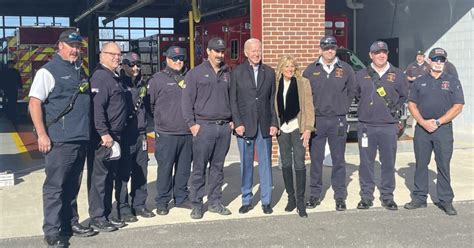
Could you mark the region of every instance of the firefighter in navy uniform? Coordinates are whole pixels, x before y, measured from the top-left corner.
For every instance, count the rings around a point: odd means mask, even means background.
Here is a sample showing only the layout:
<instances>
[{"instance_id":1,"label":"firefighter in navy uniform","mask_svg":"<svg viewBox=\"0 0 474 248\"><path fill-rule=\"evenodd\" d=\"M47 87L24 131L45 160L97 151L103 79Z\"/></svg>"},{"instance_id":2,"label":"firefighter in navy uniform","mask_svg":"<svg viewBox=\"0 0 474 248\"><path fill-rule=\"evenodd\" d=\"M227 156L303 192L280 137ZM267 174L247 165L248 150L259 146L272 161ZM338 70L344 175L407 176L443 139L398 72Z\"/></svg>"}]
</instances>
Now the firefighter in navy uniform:
<instances>
[{"instance_id":1,"label":"firefighter in navy uniform","mask_svg":"<svg viewBox=\"0 0 474 248\"><path fill-rule=\"evenodd\" d=\"M58 52L53 55L53 59L36 72L29 94L29 108L31 116L38 138L38 148L45 156L45 170L46 176L43 187L43 201L44 221L43 226L44 240L48 247L67 247L67 243L59 237L71 235L85 237L97 234L91 228L82 226L78 223L77 196L80 188L83 169L85 161L87 148L90 137L90 91L81 67L80 50L82 38L74 29L61 32L58 43Z\"/></svg>"},{"instance_id":2,"label":"firefighter in navy uniform","mask_svg":"<svg viewBox=\"0 0 474 248\"><path fill-rule=\"evenodd\" d=\"M410 93L409 100L409 110L417 122L414 135L414 148L416 163L416 167L414 177L414 188L412 196L412 201L404 206L407 209L414 209L428 206L426 204L428 189L428 165L431 159L431 153L434 151L437 168L437 175L436 188L439 201L438 206L449 215L456 215L457 213L452 204L454 196L453 190L450 183L450 162L453 151L453 127L452 120L461 113L464 103L464 99L462 87L460 81L453 75L448 73L444 70L447 55L445 50L441 48L433 48L429 55L431 70L430 74L424 76L416 80Z\"/></svg>"},{"instance_id":3,"label":"firefighter in navy uniform","mask_svg":"<svg viewBox=\"0 0 474 248\"><path fill-rule=\"evenodd\" d=\"M115 198L117 202L117 210L118 218L126 222L137 222L136 214L145 218L150 218L155 216L151 211L147 209L145 204L148 195L147 190L147 177L148 157L146 131L147 126L145 105L143 103L146 96L147 87L141 75L140 70L141 62L138 54L131 52L123 56L122 61L122 68L120 72L120 80L125 90L125 97L127 101L128 121L121 138L121 156L117 170L117 174L115 184ZM131 181L131 189L130 193L131 201L129 204L128 182Z\"/></svg>"},{"instance_id":4,"label":"firefighter in navy uniform","mask_svg":"<svg viewBox=\"0 0 474 248\"><path fill-rule=\"evenodd\" d=\"M150 107L154 117L155 139L155 156L158 165L157 170L157 180L156 184L157 194L155 198L157 215L167 215L169 212L169 202L173 199L176 207L183 207L190 208L188 182L190 174L192 158L192 137L191 132L184 119L182 113L181 104L182 92L185 87L184 78L187 70L184 65L186 57L184 49L177 46L171 46L166 53L166 69L153 75L149 82Z\"/></svg>"},{"instance_id":5,"label":"firefighter in navy uniform","mask_svg":"<svg viewBox=\"0 0 474 248\"><path fill-rule=\"evenodd\" d=\"M116 176L119 156L115 151L119 149L122 133L127 123L128 115L124 89L120 81L120 77L116 71L121 61L121 51L119 45L113 42L109 42L104 44L100 53L100 61L93 73L90 80L91 85L93 108L93 131L91 140L93 163L88 163L88 196L89 204L90 226L96 230L102 232L107 232L116 231L118 228L126 226L124 222L110 215L112 208L112 199L113 183Z\"/></svg>"},{"instance_id":6,"label":"firefighter in navy uniform","mask_svg":"<svg viewBox=\"0 0 474 248\"><path fill-rule=\"evenodd\" d=\"M190 197L193 207L190 218L197 219L203 218L203 198L205 194L206 170L208 162L209 164L208 197L209 211L223 215L230 215L231 211L222 204L222 188L224 177L223 168L226 156L230 146L231 134L233 127L231 120L231 112L229 95L230 79L228 66L224 63L225 43L222 38L216 37L209 40L207 48L208 60L188 72L185 77L186 86L183 91L182 100L182 108L184 120L190 129L193 136L193 169L190 184Z\"/></svg>"},{"instance_id":7,"label":"firefighter in navy uniform","mask_svg":"<svg viewBox=\"0 0 474 248\"><path fill-rule=\"evenodd\" d=\"M408 65L405 72L408 80L410 82L410 86L417 78L422 76L428 74L430 70L430 66L429 65L425 60L425 56L422 50L418 50L416 54L416 60Z\"/></svg>"},{"instance_id":8,"label":"firefighter in navy uniform","mask_svg":"<svg viewBox=\"0 0 474 248\"><path fill-rule=\"evenodd\" d=\"M345 149L347 136L347 124L346 115L349 111L349 107L356 93L355 88L355 77L353 69L346 63L336 57L337 42L335 38L331 36L325 36L320 40L321 56L318 60L308 66L302 75L310 81L313 94L313 102L315 110L315 133L312 138L310 144L311 169L310 176L310 197L306 204L307 208L314 208L320 204L320 200L323 182L322 179L322 168L325 152L325 146L327 140L328 142L333 163L331 181L334 192L334 197L336 204L336 210L341 211L347 210L345 200L347 196L346 179Z\"/></svg>"},{"instance_id":9,"label":"firefighter in navy uniform","mask_svg":"<svg viewBox=\"0 0 474 248\"><path fill-rule=\"evenodd\" d=\"M358 93L357 98L359 99L358 108L358 137L360 161L359 178L361 190L360 192L361 200L358 204L357 209L368 209L373 205L375 184L374 179L374 167L375 159L378 149L381 165L381 174L380 191L382 206L389 210L397 210L398 206L393 199L393 192L395 188L395 176L394 171L396 156L400 111L406 101L408 90L408 83L406 77L401 70L387 62L388 56L388 47L386 43L382 41L376 41L371 45L369 55L372 62L367 68L359 71L356 75Z\"/></svg>"}]
</instances>

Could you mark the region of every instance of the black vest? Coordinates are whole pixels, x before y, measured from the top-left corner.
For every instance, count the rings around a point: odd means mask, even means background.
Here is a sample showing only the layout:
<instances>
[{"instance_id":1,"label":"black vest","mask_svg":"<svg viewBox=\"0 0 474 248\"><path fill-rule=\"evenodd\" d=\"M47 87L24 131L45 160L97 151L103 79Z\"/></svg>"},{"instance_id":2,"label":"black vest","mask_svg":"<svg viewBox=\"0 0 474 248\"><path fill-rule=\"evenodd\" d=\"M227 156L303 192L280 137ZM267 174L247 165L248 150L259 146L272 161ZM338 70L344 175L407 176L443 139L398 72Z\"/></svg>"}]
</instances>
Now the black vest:
<instances>
[{"instance_id":1,"label":"black vest","mask_svg":"<svg viewBox=\"0 0 474 248\"><path fill-rule=\"evenodd\" d=\"M53 60L47 63L43 68L49 71L54 78L55 84L53 89L43 105L45 124L56 118L71 102L72 97L77 91L82 80L85 80L85 74L81 73L82 69L79 60L75 63L71 63L62 59L58 54L54 54ZM63 142L86 141L90 140L90 90L85 93L79 94L71 111L46 129L52 142Z\"/></svg>"}]
</instances>

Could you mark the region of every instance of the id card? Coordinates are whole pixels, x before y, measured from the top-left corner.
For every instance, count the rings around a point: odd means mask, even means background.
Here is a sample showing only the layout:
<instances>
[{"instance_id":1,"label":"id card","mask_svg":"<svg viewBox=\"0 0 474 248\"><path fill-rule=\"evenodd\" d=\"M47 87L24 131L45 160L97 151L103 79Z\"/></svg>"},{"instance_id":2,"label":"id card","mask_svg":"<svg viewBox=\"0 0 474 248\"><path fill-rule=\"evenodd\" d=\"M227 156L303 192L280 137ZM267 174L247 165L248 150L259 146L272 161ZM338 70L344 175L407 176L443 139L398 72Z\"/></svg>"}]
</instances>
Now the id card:
<instances>
[{"instance_id":1,"label":"id card","mask_svg":"<svg viewBox=\"0 0 474 248\"><path fill-rule=\"evenodd\" d=\"M368 146L368 138L366 134L364 133L362 138L361 139L361 145L363 148L367 148Z\"/></svg>"}]
</instances>

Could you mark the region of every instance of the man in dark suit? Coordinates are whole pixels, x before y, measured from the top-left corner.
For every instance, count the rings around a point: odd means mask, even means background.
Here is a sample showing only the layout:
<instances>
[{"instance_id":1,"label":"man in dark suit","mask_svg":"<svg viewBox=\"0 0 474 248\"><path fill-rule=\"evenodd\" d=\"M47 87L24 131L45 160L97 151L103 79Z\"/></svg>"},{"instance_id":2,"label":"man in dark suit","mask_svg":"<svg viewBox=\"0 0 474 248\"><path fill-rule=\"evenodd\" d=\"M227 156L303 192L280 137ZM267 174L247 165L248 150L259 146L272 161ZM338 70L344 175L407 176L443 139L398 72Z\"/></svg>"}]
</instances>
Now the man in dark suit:
<instances>
[{"instance_id":1,"label":"man in dark suit","mask_svg":"<svg viewBox=\"0 0 474 248\"><path fill-rule=\"evenodd\" d=\"M271 148L272 144L271 139L277 132L277 128L278 124L274 107L275 87L275 73L273 69L261 62L262 54L262 49L261 42L257 39L252 38L246 41L244 45L244 51L248 60L235 68L231 73L230 100L233 121L235 125L235 132L237 136L237 140L240 153L241 165L241 179L242 205L238 212L242 214L247 213L251 208L252 203L253 169L254 153L256 148L258 157L259 167L260 189L263 213L270 215L273 211L271 207L272 184L271 161Z\"/></svg>"}]
</instances>

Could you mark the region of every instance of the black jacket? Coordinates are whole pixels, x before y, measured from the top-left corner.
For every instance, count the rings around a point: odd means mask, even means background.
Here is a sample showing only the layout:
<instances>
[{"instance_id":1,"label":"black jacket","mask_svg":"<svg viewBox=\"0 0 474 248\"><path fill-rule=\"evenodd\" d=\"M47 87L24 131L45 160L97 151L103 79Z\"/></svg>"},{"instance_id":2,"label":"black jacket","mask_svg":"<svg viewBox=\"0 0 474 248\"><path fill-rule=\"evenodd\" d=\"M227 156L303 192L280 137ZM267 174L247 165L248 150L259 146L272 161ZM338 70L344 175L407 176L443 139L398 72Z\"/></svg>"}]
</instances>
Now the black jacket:
<instances>
[{"instance_id":1,"label":"black jacket","mask_svg":"<svg viewBox=\"0 0 474 248\"><path fill-rule=\"evenodd\" d=\"M274 106L275 90L275 70L264 64L260 64L258 71L257 84L255 82L254 72L253 68L247 60L234 69L231 73L230 98L230 104L232 113L232 117L235 127L245 126L245 136L250 137L254 137L257 133L257 128L259 125L264 138L270 137L269 132L271 126L278 127L278 122Z\"/></svg>"},{"instance_id":2,"label":"black jacket","mask_svg":"<svg viewBox=\"0 0 474 248\"><path fill-rule=\"evenodd\" d=\"M112 134L116 136L121 134L126 125L128 114L126 106L126 101L124 91L120 81L120 77L110 70L100 64L98 64L90 79L93 104L93 111L94 125L95 129L100 136L108 134Z\"/></svg>"}]
</instances>

